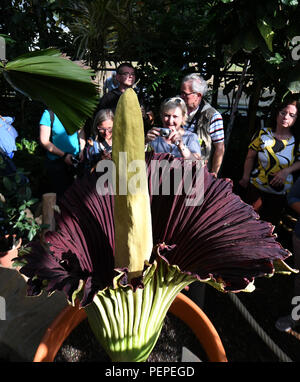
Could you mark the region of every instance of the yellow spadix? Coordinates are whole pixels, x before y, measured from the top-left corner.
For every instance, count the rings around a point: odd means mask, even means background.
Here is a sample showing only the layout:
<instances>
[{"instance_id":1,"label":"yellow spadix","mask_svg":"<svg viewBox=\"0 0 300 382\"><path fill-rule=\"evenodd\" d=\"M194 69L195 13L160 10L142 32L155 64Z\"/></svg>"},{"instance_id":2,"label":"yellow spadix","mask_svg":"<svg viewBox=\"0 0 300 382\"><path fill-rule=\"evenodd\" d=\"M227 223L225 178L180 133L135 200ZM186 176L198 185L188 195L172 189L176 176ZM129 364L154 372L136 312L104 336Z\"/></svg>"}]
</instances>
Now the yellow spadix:
<instances>
[{"instance_id":1,"label":"yellow spadix","mask_svg":"<svg viewBox=\"0 0 300 382\"><path fill-rule=\"evenodd\" d=\"M115 243L115 267L128 267L129 273L129 279L139 276L143 270L145 260L149 260L153 246L150 202L145 160L145 149L143 121L140 107L136 93L133 89L128 89L121 96L117 106L114 120L112 150L112 158L116 168L116 193L114 201Z\"/></svg>"}]
</instances>

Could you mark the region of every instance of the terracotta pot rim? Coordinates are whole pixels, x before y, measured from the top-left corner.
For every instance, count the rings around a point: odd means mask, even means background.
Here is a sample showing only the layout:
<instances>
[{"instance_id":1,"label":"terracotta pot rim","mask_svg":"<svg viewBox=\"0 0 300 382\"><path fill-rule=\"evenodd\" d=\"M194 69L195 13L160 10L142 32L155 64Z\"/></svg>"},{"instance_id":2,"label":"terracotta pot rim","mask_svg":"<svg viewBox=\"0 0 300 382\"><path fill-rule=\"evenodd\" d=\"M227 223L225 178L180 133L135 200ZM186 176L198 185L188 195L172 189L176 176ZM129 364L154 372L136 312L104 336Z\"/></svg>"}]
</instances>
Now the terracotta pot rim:
<instances>
[{"instance_id":1,"label":"terracotta pot rim","mask_svg":"<svg viewBox=\"0 0 300 382\"><path fill-rule=\"evenodd\" d=\"M227 362L226 354L220 338L216 330L211 322L204 312L193 301L183 294L179 293L170 307L169 312L175 315L189 326L196 336L205 351L210 362ZM36 351L33 362L53 362L58 351L67 337L72 331L77 326L87 317L86 313L84 309L79 309L78 306L73 307L69 305L64 308L47 329Z\"/></svg>"}]
</instances>

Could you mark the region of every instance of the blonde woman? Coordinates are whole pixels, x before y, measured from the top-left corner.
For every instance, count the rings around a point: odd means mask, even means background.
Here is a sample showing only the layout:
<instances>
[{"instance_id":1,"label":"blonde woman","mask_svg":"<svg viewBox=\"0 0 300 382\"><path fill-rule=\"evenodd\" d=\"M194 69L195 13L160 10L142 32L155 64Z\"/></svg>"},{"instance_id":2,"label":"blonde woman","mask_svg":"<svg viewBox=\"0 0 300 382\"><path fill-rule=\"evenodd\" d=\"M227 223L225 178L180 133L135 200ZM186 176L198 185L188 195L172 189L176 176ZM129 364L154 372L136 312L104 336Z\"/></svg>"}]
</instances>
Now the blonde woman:
<instances>
[{"instance_id":1,"label":"blonde woman","mask_svg":"<svg viewBox=\"0 0 300 382\"><path fill-rule=\"evenodd\" d=\"M185 159L201 159L201 150L197 135L184 129L183 127L186 121L187 113L186 103L179 97L174 97L166 100L162 103L161 110L161 117L164 130L156 127L151 128L147 133L145 142L151 146L156 153L170 153L176 157L181 157Z\"/></svg>"}]
</instances>

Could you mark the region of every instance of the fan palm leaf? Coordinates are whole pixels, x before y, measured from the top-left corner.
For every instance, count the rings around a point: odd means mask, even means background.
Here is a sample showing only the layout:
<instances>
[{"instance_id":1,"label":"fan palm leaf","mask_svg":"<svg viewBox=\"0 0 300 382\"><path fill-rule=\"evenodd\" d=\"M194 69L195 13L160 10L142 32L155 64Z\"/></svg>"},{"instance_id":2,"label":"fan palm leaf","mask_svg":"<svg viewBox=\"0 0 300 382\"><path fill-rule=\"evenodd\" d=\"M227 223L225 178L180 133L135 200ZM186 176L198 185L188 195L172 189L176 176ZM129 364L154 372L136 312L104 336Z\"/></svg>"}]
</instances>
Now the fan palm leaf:
<instances>
[{"instance_id":1,"label":"fan palm leaf","mask_svg":"<svg viewBox=\"0 0 300 382\"><path fill-rule=\"evenodd\" d=\"M48 49L43 51L33 52L23 55L4 65L1 69L4 77L13 88L32 99L37 100L42 102L58 116L69 135L83 127L85 120L92 115L98 103L98 94L96 86L91 82L92 71L84 69L70 60L63 58L58 50L54 49Z\"/></svg>"}]
</instances>

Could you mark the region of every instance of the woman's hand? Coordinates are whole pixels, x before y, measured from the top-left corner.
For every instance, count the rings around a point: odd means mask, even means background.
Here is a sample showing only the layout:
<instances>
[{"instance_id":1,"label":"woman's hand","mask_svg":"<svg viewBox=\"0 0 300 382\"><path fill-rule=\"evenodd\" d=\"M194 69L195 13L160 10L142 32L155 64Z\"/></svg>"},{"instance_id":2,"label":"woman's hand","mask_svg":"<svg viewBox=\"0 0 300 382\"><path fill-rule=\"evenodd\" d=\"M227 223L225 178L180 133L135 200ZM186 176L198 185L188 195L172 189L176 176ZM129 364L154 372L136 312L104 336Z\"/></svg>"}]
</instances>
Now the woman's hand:
<instances>
[{"instance_id":1,"label":"woman's hand","mask_svg":"<svg viewBox=\"0 0 300 382\"><path fill-rule=\"evenodd\" d=\"M72 166L73 162L72 161L72 156L71 154L67 154L65 158L64 157L64 161L68 166Z\"/></svg>"},{"instance_id":2,"label":"woman's hand","mask_svg":"<svg viewBox=\"0 0 300 382\"><path fill-rule=\"evenodd\" d=\"M171 143L176 144L174 145L180 146L182 143L182 135L177 131L172 131L170 135L167 140Z\"/></svg>"},{"instance_id":3,"label":"woman's hand","mask_svg":"<svg viewBox=\"0 0 300 382\"><path fill-rule=\"evenodd\" d=\"M272 180L270 181L270 185L273 186L277 187L282 185L285 183L286 179L290 172L287 167L286 169L283 169L274 174L270 174L274 176Z\"/></svg>"},{"instance_id":4,"label":"woman's hand","mask_svg":"<svg viewBox=\"0 0 300 382\"><path fill-rule=\"evenodd\" d=\"M145 142L148 143L154 140L159 136L160 136L160 129L158 128L152 127L154 128L152 128L148 131L146 135Z\"/></svg>"}]
</instances>

